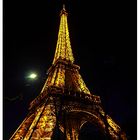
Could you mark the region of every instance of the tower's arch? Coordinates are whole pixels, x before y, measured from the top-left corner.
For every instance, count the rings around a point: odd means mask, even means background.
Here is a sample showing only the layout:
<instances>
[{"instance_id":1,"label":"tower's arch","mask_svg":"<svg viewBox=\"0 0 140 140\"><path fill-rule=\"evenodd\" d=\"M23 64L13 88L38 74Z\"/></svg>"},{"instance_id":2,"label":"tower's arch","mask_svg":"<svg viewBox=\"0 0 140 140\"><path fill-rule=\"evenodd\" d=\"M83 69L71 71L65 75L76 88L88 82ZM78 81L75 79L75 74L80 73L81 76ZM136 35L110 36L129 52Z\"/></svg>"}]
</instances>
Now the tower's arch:
<instances>
[{"instance_id":1,"label":"tower's arch","mask_svg":"<svg viewBox=\"0 0 140 140\"><path fill-rule=\"evenodd\" d=\"M108 136L103 133L101 131L96 125L90 122L86 121L81 125L79 133L78 140L94 140L92 139L97 140L111 140L107 137Z\"/></svg>"},{"instance_id":2,"label":"tower's arch","mask_svg":"<svg viewBox=\"0 0 140 140\"><path fill-rule=\"evenodd\" d=\"M99 131L97 132L99 132L103 135L105 136L107 134L105 128L106 130L105 125L104 121L99 117L99 114L95 114L91 112L89 112L85 110L71 110L71 111L67 113L66 118L67 122L66 127L67 125L66 130L67 128L69 129L71 127L75 130L76 134L77 136L78 134L78 139L81 131L82 129L83 131L83 128L89 124L92 126L95 126L92 128L98 128Z\"/></svg>"}]
</instances>

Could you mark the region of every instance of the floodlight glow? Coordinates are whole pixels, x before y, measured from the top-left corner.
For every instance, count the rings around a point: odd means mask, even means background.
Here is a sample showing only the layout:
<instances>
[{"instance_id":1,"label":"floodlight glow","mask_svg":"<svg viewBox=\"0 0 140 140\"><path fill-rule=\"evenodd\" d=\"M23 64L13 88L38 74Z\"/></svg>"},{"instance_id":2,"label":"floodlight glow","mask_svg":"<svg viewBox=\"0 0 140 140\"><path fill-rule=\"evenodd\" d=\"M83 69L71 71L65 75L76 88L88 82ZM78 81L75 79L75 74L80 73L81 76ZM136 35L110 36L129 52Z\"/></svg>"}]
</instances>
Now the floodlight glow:
<instances>
[{"instance_id":1,"label":"floodlight glow","mask_svg":"<svg viewBox=\"0 0 140 140\"><path fill-rule=\"evenodd\" d=\"M33 73L31 74L30 74L29 78L34 79L38 76L34 73Z\"/></svg>"}]
</instances>

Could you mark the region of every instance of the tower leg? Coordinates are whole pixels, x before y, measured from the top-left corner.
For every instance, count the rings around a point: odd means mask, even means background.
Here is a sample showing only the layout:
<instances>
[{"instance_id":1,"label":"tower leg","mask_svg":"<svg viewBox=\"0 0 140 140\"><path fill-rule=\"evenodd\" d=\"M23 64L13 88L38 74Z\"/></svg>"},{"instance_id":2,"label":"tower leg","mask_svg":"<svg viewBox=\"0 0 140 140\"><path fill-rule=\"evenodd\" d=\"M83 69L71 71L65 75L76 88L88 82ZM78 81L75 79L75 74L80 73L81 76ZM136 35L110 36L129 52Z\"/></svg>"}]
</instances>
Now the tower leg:
<instances>
[{"instance_id":1,"label":"tower leg","mask_svg":"<svg viewBox=\"0 0 140 140\"><path fill-rule=\"evenodd\" d=\"M79 126L79 121L74 119L68 119L68 121L66 127L66 139L69 140L78 140L79 132L79 128L80 124Z\"/></svg>"}]
</instances>

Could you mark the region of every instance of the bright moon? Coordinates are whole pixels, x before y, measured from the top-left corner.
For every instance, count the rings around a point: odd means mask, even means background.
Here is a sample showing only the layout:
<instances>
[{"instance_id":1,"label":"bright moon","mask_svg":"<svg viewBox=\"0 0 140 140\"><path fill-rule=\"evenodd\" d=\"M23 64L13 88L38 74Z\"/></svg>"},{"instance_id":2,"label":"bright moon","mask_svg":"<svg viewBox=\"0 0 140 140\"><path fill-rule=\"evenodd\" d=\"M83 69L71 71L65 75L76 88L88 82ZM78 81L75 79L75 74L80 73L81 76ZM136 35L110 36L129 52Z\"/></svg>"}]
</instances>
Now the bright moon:
<instances>
[{"instance_id":1,"label":"bright moon","mask_svg":"<svg viewBox=\"0 0 140 140\"><path fill-rule=\"evenodd\" d=\"M34 73L32 73L29 77L29 78L34 79L38 76Z\"/></svg>"}]
</instances>

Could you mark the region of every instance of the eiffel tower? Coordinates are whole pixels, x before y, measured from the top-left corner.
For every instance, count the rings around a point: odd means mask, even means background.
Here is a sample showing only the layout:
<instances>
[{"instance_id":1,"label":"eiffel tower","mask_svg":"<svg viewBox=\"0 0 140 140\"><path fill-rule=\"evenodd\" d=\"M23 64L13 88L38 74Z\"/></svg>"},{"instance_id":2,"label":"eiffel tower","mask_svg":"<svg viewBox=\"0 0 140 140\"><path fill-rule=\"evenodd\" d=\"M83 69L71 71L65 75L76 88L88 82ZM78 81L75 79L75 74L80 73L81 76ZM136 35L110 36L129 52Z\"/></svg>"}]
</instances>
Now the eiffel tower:
<instances>
[{"instance_id":1,"label":"eiffel tower","mask_svg":"<svg viewBox=\"0 0 140 140\"><path fill-rule=\"evenodd\" d=\"M63 8L60 13L60 24L59 28L58 37L54 58L51 66L47 72L48 76L44 85L39 95L30 103L29 108L29 112L26 117L18 128L15 132L11 137L10 140L61 140L65 139L66 140L79 140L79 135L81 128L85 123L89 122L96 126L105 137L106 138L113 140L127 140L126 134L122 131L120 127L113 121L109 115L107 115L103 109L100 98L101 97L91 94L79 72L80 67L74 63L74 57L72 51L69 34L67 19L68 14L63 4Z\"/></svg>"}]
</instances>

